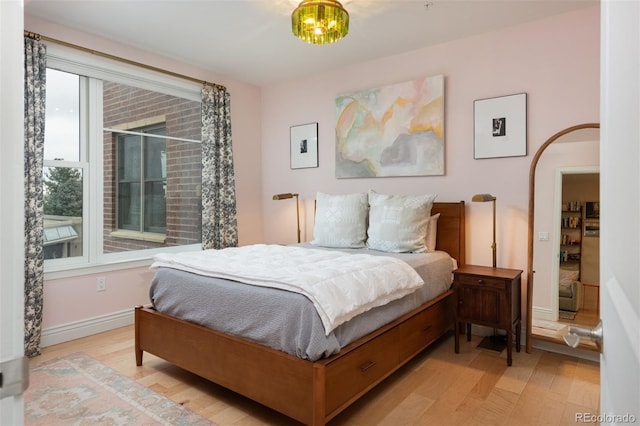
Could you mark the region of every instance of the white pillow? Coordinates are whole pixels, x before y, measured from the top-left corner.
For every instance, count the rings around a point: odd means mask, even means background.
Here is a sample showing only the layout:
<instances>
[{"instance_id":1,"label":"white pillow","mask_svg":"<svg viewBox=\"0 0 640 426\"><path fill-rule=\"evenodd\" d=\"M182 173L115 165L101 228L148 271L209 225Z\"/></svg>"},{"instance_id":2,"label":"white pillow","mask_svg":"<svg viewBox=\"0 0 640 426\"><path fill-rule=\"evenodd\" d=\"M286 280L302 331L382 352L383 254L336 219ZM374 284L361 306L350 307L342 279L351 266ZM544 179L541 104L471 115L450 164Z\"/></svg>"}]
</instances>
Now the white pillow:
<instances>
[{"instance_id":1,"label":"white pillow","mask_svg":"<svg viewBox=\"0 0 640 426\"><path fill-rule=\"evenodd\" d=\"M366 237L368 209L368 198L366 193L334 195L317 192L314 230L314 238L310 243L319 246L338 248L361 248L366 246Z\"/></svg>"},{"instance_id":2,"label":"white pillow","mask_svg":"<svg viewBox=\"0 0 640 426\"><path fill-rule=\"evenodd\" d=\"M436 214L431 216L429 219L427 226L427 232L425 242L427 252L434 252L436 248L437 232L437 226L438 220L440 216L440 212Z\"/></svg>"},{"instance_id":3,"label":"white pillow","mask_svg":"<svg viewBox=\"0 0 640 426\"><path fill-rule=\"evenodd\" d=\"M427 252L426 242L427 232L427 225L431 215L431 210L437 194L431 194L412 196L388 195L378 194L370 189L369 194L369 203L370 207L367 245L370 249L388 252Z\"/></svg>"}]
</instances>

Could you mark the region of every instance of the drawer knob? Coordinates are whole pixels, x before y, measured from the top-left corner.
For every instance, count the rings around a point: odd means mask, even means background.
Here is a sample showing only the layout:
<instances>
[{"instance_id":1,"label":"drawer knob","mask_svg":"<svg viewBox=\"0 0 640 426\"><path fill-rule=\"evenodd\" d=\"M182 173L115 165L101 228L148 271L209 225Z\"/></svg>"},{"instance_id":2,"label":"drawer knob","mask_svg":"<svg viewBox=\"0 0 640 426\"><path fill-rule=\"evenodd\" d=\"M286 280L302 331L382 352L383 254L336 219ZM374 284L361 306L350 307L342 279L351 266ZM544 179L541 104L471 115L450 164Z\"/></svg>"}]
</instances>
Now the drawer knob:
<instances>
[{"instance_id":1,"label":"drawer knob","mask_svg":"<svg viewBox=\"0 0 640 426\"><path fill-rule=\"evenodd\" d=\"M432 327L432 325L429 325L425 326L422 330L422 332L428 332Z\"/></svg>"},{"instance_id":2,"label":"drawer knob","mask_svg":"<svg viewBox=\"0 0 640 426\"><path fill-rule=\"evenodd\" d=\"M482 279L478 279L478 283L481 284L485 283L484 282L484 280Z\"/></svg>"},{"instance_id":3,"label":"drawer knob","mask_svg":"<svg viewBox=\"0 0 640 426\"><path fill-rule=\"evenodd\" d=\"M361 366L360 368L361 372L365 372L376 365L376 362L371 360Z\"/></svg>"}]
</instances>

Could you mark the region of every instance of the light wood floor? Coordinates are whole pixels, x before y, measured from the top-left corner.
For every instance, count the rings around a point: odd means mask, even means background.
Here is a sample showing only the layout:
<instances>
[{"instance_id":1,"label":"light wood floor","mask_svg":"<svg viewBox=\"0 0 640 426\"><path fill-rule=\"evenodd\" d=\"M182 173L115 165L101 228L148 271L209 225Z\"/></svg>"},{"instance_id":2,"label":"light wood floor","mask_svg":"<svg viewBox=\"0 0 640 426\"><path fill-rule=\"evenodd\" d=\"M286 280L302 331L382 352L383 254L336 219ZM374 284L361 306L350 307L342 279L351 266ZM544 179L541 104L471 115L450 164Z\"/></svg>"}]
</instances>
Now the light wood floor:
<instances>
[{"instance_id":1,"label":"light wood floor","mask_svg":"<svg viewBox=\"0 0 640 426\"><path fill-rule=\"evenodd\" d=\"M506 366L506 350L501 353L475 348L481 339L473 335L471 343L462 338L459 355L453 352L453 336L449 335L425 351L330 422L330 426L347 425L365 426L382 425L575 425L576 413L599 414L599 367L597 363L535 349L531 354L514 352L512 367ZM142 367L135 367L133 327L131 326L43 349L43 354L31 360L32 366L49 359L75 352L82 351L123 374L181 404L220 425L296 425L299 424L271 410L180 369L145 352Z\"/></svg>"}]
</instances>

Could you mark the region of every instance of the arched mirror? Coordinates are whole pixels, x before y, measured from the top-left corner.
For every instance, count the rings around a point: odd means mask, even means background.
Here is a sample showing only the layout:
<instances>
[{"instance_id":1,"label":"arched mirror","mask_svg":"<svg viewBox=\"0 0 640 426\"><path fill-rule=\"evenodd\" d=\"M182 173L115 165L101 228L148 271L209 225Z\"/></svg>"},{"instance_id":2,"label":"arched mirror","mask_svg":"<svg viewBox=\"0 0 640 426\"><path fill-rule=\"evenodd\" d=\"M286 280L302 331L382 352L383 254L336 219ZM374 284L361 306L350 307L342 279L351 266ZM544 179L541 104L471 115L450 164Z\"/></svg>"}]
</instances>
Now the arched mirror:
<instances>
[{"instance_id":1,"label":"arched mirror","mask_svg":"<svg viewBox=\"0 0 640 426\"><path fill-rule=\"evenodd\" d=\"M530 167L529 182L527 302L527 317L526 350L530 353L532 346L532 338L562 343L561 333L567 323L575 322L580 325L591 325L585 313L598 308L597 295L593 294L599 282L599 228L598 224L599 202L599 123L586 123L564 129L550 137L538 150L534 156ZM594 318L597 323L597 314L590 313ZM590 309L583 309L588 301ZM587 323L576 322L586 318Z\"/></svg>"}]
</instances>

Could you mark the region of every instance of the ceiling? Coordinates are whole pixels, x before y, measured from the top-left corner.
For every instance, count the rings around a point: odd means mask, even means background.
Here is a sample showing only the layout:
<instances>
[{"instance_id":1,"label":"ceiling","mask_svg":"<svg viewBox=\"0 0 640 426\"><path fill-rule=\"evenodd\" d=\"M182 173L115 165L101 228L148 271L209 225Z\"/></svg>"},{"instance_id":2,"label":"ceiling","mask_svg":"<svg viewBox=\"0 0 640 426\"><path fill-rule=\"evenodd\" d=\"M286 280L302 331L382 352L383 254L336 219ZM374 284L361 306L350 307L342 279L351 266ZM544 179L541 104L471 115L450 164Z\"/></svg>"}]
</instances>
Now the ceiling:
<instances>
[{"instance_id":1,"label":"ceiling","mask_svg":"<svg viewBox=\"0 0 640 426\"><path fill-rule=\"evenodd\" d=\"M300 0L25 0L25 14L159 54L237 80L261 86L272 84L382 57L389 56L585 7L599 4L599 0L497 0L394 0L346 0L342 2L350 14L350 32L344 39L332 45L309 45L292 36L290 14Z\"/></svg>"}]
</instances>

